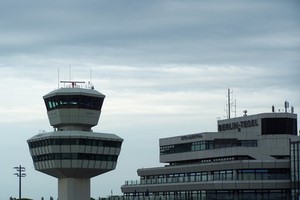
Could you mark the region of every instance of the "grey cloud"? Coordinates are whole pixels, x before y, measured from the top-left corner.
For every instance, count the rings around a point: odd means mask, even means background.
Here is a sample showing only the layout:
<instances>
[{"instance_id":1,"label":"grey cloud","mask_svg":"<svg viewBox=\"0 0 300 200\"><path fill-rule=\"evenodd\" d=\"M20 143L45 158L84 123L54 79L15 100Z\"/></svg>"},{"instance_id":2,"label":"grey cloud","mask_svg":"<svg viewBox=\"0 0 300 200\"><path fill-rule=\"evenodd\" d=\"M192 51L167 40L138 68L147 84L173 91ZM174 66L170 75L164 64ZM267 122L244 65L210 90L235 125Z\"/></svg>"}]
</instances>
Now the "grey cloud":
<instances>
[{"instance_id":1,"label":"grey cloud","mask_svg":"<svg viewBox=\"0 0 300 200\"><path fill-rule=\"evenodd\" d=\"M258 64L264 61L259 55L268 47L265 43L271 42L269 36L280 32L283 40L287 40L291 37L299 33L298 10L292 3L274 2L270 3L254 1L250 3L242 3L235 1L226 4L222 1L212 2L191 1L187 3L178 1L154 1L150 2L130 1L112 1L108 2L94 1L85 2L77 1L71 3L67 1L46 3L29 1L16 8L10 3L11 8L13 12L5 12L1 15L8 15L8 20L2 23L6 27L2 34L3 36L10 35L12 41L15 37L15 42L7 42L3 44L3 55L18 53L23 54L46 54L53 57L88 57L112 64L136 64L141 65L145 63L161 64L176 63L231 63L236 64L246 62ZM275 50L267 52L272 56L278 56L277 48L282 48L275 43L269 49ZM258 39L266 42L260 43L249 44L249 41ZM289 46L298 50L299 42Z\"/></svg>"},{"instance_id":2,"label":"grey cloud","mask_svg":"<svg viewBox=\"0 0 300 200\"><path fill-rule=\"evenodd\" d=\"M300 60L300 20L299 7L297 1L289 1L289 3L281 1L252 1L247 3L239 1L190 1L186 2L178 1L59 1L45 2L29 0L17 3L10 1L2 1L0 17L7 19L0 21L1 28L0 35L0 56L2 63L7 63L11 66L17 65L21 67L37 67L41 66L52 68L66 67L71 64L86 66L113 65L143 67L145 74L139 71L129 72L117 71L118 78L125 78L129 79L131 75L145 77L150 68L172 65L179 66L195 66L195 68L202 68L209 65L219 67L221 72L225 66L238 66L240 70L245 67L264 68L264 76L280 76L280 69L285 67L289 73L283 77L293 77L284 84L295 83L299 75L298 64ZM149 77L154 80L168 79L169 75L162 71L157 71L155 77ZM168 83L171 85L157 85L161 88L167 88L174 83ZM236 78L234 73L227 82ZM202 85L195 81L195 87ZM175 86L180 89L185 86ZM217 72L215 76L221 76ZM114 73L109 75L114 77Z\"/></svg>"}]
</instances>

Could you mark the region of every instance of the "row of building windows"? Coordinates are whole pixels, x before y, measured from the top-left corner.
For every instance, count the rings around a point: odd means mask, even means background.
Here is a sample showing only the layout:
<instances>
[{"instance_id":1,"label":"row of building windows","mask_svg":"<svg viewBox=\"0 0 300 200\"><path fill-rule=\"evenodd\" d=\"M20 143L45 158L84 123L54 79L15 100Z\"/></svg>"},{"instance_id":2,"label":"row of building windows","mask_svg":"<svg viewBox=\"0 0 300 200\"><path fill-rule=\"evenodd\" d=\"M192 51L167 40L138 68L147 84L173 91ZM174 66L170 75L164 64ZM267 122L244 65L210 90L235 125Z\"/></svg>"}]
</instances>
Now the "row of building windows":
<instances>
[{"instance_id":1,"label":"row of building windows","mask_svg":"<svg viewBox=\"0 0 300 200\"><path fill-rule=\"evenodd\" d=\"M46 139L33 141L31 141L28 143L30 148L37 148L46 146L61 145L77 145L90 146L105 147L109 147L120 148L122 143L121 141L113 141L103 140L93 139L75 138L50 138Z\"/></svg>"},{"instance_id":2,"label":"row of building windows","mask_svg":"<svg viewBox=\"0 0 300 200\"><path fill-rule=\"evenodd\" d=\"M170 164L171 166L180 165L194 164L207 163L220 162L224 162L238 160L253 160L255 159L251 157L246 155L239 155L235 156L231 156L221 157L216 157L203 159L191 160L181 161L171 162Z\"/></svg>"},{"instance_id":3,"label":"row of building windows","mask_svg":"<svg viewBox=\"0 0 300 200\"><path fill-rule=\"evenodd\" d=\"M290 190L241 190L237 191L231 190L201 190L199 191L180 191L172 192L174 191L162 192L150 192L148 191L140 193L135 192L133 193L125 193L123 197L124 200L236 200L234 199L243 200L290 200Z\"/></svg>"},{"instance_id":4,"label":"row of building windows","mask_svg":"<svg viewBox=\"0 0 300 200\"><path fill-rule=\"evenodd\" d=\"M79 108L84 109L101 110L102 105L104 100L104 98L95 97L79 95L57 95L59 96L55 96L45 99L45 104L48 111L61 108Z\"/></svg>"},{"instance_id":5,"label":"row of building windows","mask_svg":"<svg viewBox=\"0 0 300 200\"><path fill-rule=\"evenodd\" d=\"M76 153L49 153L51 154L46 154L34 156L32 158L34 162L44 161L53 160L87 160L104 161L112 161L116 162L118 157L117 155L108 155L94 154Z\"/></svg>"},{"instance_id":6,"label":"row of building windows","mask_svg":"<svg viewBox=\"0 0 300 200\"><path fill-rule=\"evenodd\" d=\"M237 170L237 180L289 180L290 178L290 169L244 169L240 170Z\"/></svg>"},{"instance_id":7,"label":"row of building windows","mask_svg":"<svg viewBox=\"0 0 300 200\"><path fill-rule=\"evenodd\" d=\"M236 170L225 170L217 171L203 172L187 173L171 174L167 174L148 176L141 176L140 180L140 184L144 185L147 184L154 184L177 183L191 182L214 181L220 181L243 180L290 180L290 173L289 169L238 169ZM125 182L125 186L129 184L129 182Z\"/></svg>"},{"instance_id":8,"label":"row of building windows","mask_svg":"<svg viewBox=\"0 0 300 200\"><path fill-rule=\"evenodd\" d=\"M270 155L276 159L283 160L289 160L290 158L290 156L288 155Z\"/></svg>"},{"instance_id":9,"label":"row of building windows","mask_svg":"<svg viewBox=\"0 0 300 200\"><path fill-rule=\"evenodd\" d=\"M300 171L300 141L296 142L292 142L291 145L291 189L292 187L291 198L293 200L298 200L300 197L300 175L299 177Z\"/></svg>"},{"instance_id":10,"label":"row of building windows","mask_svg":"<svg viewBox=\"0 0 300 200\"><path fill-rule=\"evenodd\" d=\"M207 140L180 144L168 145L160 146L160 155L170 154L175 153L179 153L195 151L199 151L215 149L221 148L236 147L257 147L257 140L247 140L227 139L217 139L213 140Z\"/></svg>"}]
</instances>

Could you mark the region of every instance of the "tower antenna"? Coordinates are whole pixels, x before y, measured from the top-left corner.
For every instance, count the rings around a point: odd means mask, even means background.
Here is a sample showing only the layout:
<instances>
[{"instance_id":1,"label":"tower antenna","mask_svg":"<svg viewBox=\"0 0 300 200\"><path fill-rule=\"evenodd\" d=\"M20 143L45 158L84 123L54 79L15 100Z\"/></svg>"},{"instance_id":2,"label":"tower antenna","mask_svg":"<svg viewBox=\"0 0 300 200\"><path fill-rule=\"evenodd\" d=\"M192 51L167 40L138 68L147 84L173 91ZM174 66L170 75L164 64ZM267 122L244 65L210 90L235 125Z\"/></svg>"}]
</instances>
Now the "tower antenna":
<instances>
[{"instance_id":1,"label":"tower antenna","mask_svg":"<svg viewBox=\"0 0 300 200\"><path fill-rule=\"evenodd\" d=\"M58 88L59 90L60 79L59 75L60 77L60 71L58 67Z\"/></svg>"},{"instance_id":2,"label":"tower antenna","mask_svg":"<svg viewBox=\"0 0 300 200\"><path fill-rule=\"evenodd\" d=\"M233 100L232 93L233 93L231 89L229 87L228 91L227 98L226 102L225 111L227 115L227 118L230 119L231 117L231 112L234 112L236 118L236 100Z\"/></svg>"},{"instance_id":3,"label":"tower antenna","mask_svg":"<svg viewBox=\"0 0 300 200\"><path fill-rule=\"evenodd\" d=\"M90 68L90 82L92 85L92 68Z\"/></svg>"},{"instance_id":4,"label":"tower antenna","mask_svg":"<svg viewBox=\"0 0 300 200\"><path fill-rule=\"evenodd\" d=\"M234 101L234 108L235 118L236 116L236 98Z\"/></svg>"},{"instance_id":5,"label":"tower antenna","mask_svg":"<svg viewBox=\"0 0 300 200\"><path fill-rule=\"evenodd\" d=\"M71 63L69 66L69 81L71 81Z\"/></svg>"},{"instance_id":6,"label":"tower antenna","mask_svg":"<svg viewBox=\"0 0 300 200\"><path fill-rule=\"evenodd\" d=\"M228 119L230 119L230 111L231 113L230 104L230 89L228 89Z\"/></svg>"}]
</instances>

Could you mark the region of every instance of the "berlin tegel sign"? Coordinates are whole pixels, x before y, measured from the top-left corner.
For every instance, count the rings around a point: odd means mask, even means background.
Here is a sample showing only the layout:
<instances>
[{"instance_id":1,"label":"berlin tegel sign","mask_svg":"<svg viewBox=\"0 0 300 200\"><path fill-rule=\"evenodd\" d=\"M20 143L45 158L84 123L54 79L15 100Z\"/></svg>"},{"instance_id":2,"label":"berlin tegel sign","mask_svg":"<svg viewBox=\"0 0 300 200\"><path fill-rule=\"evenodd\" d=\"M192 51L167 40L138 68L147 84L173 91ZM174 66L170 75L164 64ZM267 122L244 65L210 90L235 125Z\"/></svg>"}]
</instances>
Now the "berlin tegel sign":
<instances>
[{"instance_id":1,"label":"berlin tegel sign","mask_svg":"<svg viewBox=\"0 0 300 200\"><path fill-rule=\"evenodd\" d=\"M258 126L258 120L256 119L252 119L254 120L247 120L238 122L234 122L222 124L218 125L218 131L223 131L237 129L243 128L247 128L251 127Z\"/></svg>"}]
</instances>

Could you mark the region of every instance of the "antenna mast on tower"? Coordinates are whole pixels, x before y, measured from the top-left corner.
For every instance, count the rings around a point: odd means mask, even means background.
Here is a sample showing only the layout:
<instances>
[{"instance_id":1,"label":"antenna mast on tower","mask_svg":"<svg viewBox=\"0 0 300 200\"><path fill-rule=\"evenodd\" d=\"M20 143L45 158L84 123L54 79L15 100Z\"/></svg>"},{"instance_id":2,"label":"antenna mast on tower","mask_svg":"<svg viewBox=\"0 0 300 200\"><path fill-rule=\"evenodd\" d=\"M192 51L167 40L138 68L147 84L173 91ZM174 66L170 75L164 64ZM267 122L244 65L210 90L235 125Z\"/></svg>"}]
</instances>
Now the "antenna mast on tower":
<instances>
[{"instance_id":1,"label":"antenna mast on tower","mask_svg":"<svg viewBox=\"0 0 300 200\"><path fill-rule=\"evenodd\" d=\"M71 81L71 63L69 66L69 81Z\"/></svg>"},{"instance_id":2,"label":"antenna mast on tower","mask_svg":"<svg viewBox=\"0 0 300 200\"><path fill-rule=\"evenodd\" d=\"M232 94L231 96L232 91L229 87L227 97L226 108L228 109L225 109L227 114L227 118L230 119L231 117L231 112L233 111L235 114L235 118L236 116L236 100L233 101ZM234 110L232 108L233 106Z\"/></svg>"},{"instance_id":3,"label":"antenna mast on tower","mask_svg":"<svg viewBox=\"0 0 300 200\"><path fill-rule=\"evenodd\" d=\"M58 70L58 88L59 90L60 82L60 78L59 75L60 77L59 71L59 67Z\"/></svg>"},{"instance_id":4,"label":"antenna mast on tower","mask_svg":"<svg viewBox=\"0 0 300 200\"><path fill-rule=\"evenodd\" d=\"M90 82L92 85L92 69L90 67Z\"/></svg>"},{"instance_id":5,"label":"antenna mast on tower","mask_svg":"<svg viewBox=\"0 0 300 200\"><path fill-rule=\"evenodd\" d=\"M231 108L230 107L231 102L229 101L231 101L230 98L230 89L228 89L228 119L230 119Z\"/></svg>"}]
</instances>

